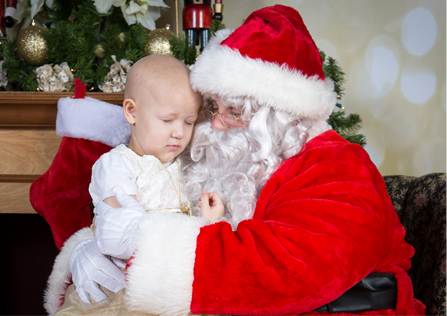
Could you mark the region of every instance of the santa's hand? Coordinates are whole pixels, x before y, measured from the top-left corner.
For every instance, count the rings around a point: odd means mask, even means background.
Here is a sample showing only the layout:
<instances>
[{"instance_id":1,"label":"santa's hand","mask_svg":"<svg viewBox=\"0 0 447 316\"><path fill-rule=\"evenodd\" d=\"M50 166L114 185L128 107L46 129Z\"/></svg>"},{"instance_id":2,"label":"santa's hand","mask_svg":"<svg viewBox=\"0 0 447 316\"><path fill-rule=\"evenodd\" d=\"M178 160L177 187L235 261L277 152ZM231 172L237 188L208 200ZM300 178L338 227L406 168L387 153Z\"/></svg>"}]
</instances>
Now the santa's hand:
<instances>
[{"instance_id":1,"label":"santa's hand","mask_svg":"<svg viewBox=\"0 0 447 316\"><path fill-rule=\"evenodd\" d=\"M201 203L199 206L201 209L201 217L205 217L213 223L219 219L223 215L224 211L224 207L221 199L216 192L207 193L207 190L203 190L200 199Z\"/></svg>"},{"instance_id":2,"label":"santa's hand","mask_svg":"<svg viewBox=\"0 0 447 316\"><path fill-rule=\"evenodd\" d=\"M73 249L70 255L69 266L72 275L72 279L79 297L83 302L90 303L89 294L95 302L99 302L107 297L98 286L101 285L113 292L116 293L125 287L125 277L123 272L103 254L98 250L95 239L88 239L77 244Z\"/></svg>"},{"instance_id":3,"label":"santa's hand","mask_svg":"<svg viewBox=\"0 0 447 316\"><path fill-rule=\"evenodd\" d=\"M145 213L144 207L137 201L126 193L120 188L114 188L114 193L117 200L122 207L120 208L115 208L103 202L98 202L95 208L96 215L95 222L96 227L95 234L98 247L102 253L121 259L129 259L135 251L136 246L134 242L134 238L141 218Z\"/></svg>"}]
</instances>

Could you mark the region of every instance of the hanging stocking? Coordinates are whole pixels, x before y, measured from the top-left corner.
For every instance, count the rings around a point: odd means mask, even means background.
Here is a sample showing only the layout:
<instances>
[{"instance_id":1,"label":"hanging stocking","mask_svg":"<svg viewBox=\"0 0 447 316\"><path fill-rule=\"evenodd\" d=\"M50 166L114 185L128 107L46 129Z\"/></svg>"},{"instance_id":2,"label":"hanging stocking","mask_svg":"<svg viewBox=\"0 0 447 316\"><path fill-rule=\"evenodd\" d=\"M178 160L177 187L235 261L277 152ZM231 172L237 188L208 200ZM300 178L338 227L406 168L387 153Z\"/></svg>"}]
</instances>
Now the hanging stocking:
<instances>
[{"instance_id":1,"label":"hanging stocking","mask_svg":"<svg viewBox=\"0 0 447 316\"><path fill-rule=\"evenodd\" d=\"M56 134L63 137L58 151L48 171L32 183L30 191L30 201L35 210L45 218L51 227L56 246L61 249L65 240L78 230L91 224L90 206L91 200L88 189L91 179L91 169L95 161L105 152L122 143L128 143L130 135L130 128L123 114L122 107L86 97L88 98L63 98L59 100L56 127Z\"/></svg>"}]
</instances>

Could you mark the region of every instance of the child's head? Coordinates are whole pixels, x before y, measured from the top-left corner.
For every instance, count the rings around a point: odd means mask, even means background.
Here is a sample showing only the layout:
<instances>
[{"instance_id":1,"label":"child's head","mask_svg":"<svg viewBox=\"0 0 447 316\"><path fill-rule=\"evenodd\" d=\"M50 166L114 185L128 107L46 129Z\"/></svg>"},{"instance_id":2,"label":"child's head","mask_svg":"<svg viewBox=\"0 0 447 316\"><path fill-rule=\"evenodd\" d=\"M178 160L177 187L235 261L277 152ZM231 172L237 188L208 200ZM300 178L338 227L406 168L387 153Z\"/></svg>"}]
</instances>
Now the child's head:
<instances>
[{"instance_id":1,"label":"child's head","mask_svg":"<svg viewBox=\"0 0 447 316\"><path fill-rule=\"evenodd\" d=\"M127 78L123 106L125 117L131 125L131 139L128 145L136 152L143 155L153 155L162 162L169 162L182 152L190 141L194 125L197 118L201 100L200 95L192 90L189 81L189 69L181 62L173 57L165 55L152 55L143 58L136 62L129 71Z\"/></svg>"}]
</instances>

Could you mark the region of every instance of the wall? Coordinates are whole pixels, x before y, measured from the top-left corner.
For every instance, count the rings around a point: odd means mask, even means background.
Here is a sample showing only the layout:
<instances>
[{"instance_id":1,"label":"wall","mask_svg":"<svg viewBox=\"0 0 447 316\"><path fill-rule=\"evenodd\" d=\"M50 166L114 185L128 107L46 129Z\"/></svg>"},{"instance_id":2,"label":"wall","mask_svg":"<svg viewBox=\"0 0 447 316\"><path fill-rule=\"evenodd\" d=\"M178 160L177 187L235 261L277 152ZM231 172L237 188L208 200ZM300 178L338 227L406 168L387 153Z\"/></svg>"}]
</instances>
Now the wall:
<instances>
[{"instance_id":1,"label":"wall","mask_svg":"<svg viewBox=\"0 0 447 316\"><path fill-rule=\"evenodd\" d=\"M331 56L337 59L346 74L345 95L342 102L347 112L360 114L363 120L361 132L366 136L368 143L365 148L383 175L400 174L419 176L426 173L446 171L446 3L442 0L291 0L276 1L257 0L224 0L223 21L228 28L237 28L251 12L262 7L278 3L294 7L300 12L318 47ZM171 29L175 30L175 0L164 0L171 8L164 11L161 19L157 22L158 28L171 22ZM183 6L183 1L179 1L180 19Z\"/></svg>"}]
</instances>

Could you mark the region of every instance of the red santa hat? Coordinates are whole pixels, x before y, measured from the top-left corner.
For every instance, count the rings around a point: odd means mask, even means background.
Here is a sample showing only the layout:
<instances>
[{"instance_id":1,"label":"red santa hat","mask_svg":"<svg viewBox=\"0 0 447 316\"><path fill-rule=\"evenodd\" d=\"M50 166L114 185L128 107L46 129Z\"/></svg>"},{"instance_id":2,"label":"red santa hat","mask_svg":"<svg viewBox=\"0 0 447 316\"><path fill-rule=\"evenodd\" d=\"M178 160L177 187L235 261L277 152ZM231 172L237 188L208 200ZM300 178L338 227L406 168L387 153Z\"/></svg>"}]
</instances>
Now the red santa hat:
<instances>
[{"instance_id":1,"label":"red santa hat","mask_svg":"<svg viewBox=\"0 0 447 316\"><path fill-rule=\"evenodd\" d=\"M297 116L314 120L326 120L332 111L336 103L337 97L333 89L333 82L329 79L325 79L320 54L299 13L293 8L281 5L277 5L258 10L252 13L236 31L226 30L216 32L216 36L212 38L198 59L191 74L191 83L194 89L203 94L212 94L235 97L240 96L253 98L259 103Z\"/></svg>"}]
</instances>

